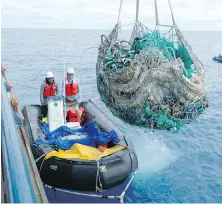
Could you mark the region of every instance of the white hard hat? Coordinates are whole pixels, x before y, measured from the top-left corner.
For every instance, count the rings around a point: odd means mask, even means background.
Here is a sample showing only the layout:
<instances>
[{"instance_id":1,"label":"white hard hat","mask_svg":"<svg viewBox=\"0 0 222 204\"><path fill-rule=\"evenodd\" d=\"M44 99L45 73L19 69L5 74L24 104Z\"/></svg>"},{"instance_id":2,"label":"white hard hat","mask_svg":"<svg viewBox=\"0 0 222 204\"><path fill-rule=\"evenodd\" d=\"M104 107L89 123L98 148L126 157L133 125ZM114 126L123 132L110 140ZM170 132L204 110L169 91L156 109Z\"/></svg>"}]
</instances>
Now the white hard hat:
<instances>
[{"instance_id":1,"label":"white hard hat","mask_svg":"<svg viewBox=\"0 0 222 204\"><path fill-rule=\"evenodd\" d=\"M47 72L46 77L47 78L53 78L54 76L52 72Z\"/></svg>"},{"instance_id":2,"label":"white hard hat","mask_svg":"<svg viewBox=\"0 0 222 204\"><path fill-rule=\"evenodd\" d=\"M74 69L72 68L68 68L67 71L67 73L72 74L74 74Z\"/></svg>"}]
</instances>

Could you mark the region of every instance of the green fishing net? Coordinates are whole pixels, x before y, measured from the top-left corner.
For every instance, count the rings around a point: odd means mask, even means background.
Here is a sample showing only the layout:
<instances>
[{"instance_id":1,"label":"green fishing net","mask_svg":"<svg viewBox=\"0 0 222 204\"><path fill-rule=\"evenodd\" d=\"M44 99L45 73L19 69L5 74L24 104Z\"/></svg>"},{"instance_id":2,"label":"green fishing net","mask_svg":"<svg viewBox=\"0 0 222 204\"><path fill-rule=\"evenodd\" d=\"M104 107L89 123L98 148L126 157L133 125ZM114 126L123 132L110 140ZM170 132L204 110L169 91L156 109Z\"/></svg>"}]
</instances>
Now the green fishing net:
<instances>
[{"instance_id":1,"label":"green fishing net","mask_svg":"<svg viewBox=\"0 0 222 204\"><path fill-rule=\"evenodd\" d=\"M150 31L140 23L136 23L129 42L120 37L121 27L118 23L111 32L109 36L102 36L99 51L97 63L97 86L102 100L110 109L114 115L133 125L141 126L149 128L162 129L169 129L173 128L178 129L202 113L208 105L204 83L204 78L205 70L203 66L193 53L191 49L176 26L171 28L167 33L163 34L158 30Z\"/></svg>"}]
</instances>

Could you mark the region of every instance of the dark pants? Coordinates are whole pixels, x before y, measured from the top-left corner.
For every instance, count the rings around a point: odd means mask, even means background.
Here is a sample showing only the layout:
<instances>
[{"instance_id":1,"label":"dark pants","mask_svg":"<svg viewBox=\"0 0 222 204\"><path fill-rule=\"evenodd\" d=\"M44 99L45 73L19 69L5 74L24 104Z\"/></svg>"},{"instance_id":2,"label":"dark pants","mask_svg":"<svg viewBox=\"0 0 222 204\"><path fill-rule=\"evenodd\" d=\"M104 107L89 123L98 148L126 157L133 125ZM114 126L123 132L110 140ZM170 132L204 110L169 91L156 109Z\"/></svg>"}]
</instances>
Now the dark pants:
<instances>
[{"instance_id":1,"label":"dark pants","mask_svg":"<svg viewBox=\"0 0 222 204\"><path fill-rule=\"evenodd\" d=\"M47 117L48 110L48 106L46 105L42 105L41 109L41 113L44 119L44 117Z\"/></svg>"}]
</instances>

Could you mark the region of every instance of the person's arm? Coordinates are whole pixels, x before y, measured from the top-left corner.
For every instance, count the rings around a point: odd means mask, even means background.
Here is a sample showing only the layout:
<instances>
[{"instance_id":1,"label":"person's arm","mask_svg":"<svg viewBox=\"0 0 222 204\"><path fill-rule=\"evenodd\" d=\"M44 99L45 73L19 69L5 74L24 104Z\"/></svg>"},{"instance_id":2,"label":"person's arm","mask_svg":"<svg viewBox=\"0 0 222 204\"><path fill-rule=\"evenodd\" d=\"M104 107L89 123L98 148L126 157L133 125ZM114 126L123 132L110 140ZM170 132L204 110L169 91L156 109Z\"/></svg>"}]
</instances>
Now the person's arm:
<instances>
[{"instance_id":1,"label":"person's arm","mask_svg":"<svg viewBox=\"0 0 222 204\"><path fill-rule=\"evenodd\" d=\"M57 83L56 84L56 95L59 95L59 87Z\"/></svg>"},{"instance_id":2,"label":"person's arm","mask_svg":"<svg viewBox=\"0 0 222 204\"><path fill-rule=\"evenodd\" d=\"M43 106L44 103L43 93L44 91L44 83L42 83L40 89L40 101Z\"/></svg>"}]
</instances>

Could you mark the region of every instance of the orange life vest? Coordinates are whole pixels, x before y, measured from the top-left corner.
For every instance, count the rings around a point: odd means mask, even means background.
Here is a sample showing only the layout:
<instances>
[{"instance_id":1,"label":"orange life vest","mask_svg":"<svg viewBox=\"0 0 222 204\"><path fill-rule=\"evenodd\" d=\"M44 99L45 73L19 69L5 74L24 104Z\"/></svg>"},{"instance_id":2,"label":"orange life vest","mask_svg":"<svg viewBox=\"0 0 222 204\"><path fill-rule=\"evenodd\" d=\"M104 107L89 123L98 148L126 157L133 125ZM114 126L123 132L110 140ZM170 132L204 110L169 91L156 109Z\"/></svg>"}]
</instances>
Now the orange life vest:
<instances>
[{"instance_id":1,"label":"orange life vest","mask_svg":"<svg viewBox=\"0 0 222 204\"><path fill-rule=\"evenodd\" d=\"M74 96L78 94L79 92L78 84L75 83L69 84L67 78L66 79L66 83L65 88L66 96Z\"/></svg>"},{"instance_id":2,"label":"orange life vest","mask_svg":"<svg viewBox=\"0 0 222 204\"><path fill-rule=\"evenodd\" d=\"M81 106L80 109L82 111L81 120L78 119L80 118L78 118L76 113L75 110L71 109L70 108L67 114L67 118L68 122L80 122L84 120L85 112L85 111Z\"/></svg>"},{"instance_id":3,"label":"orange life vest","mask_svg":"<svg viewBox=\"0 0 222 204\"><path fill-rule=\"evenodd\" d=\"M56 85L54 84L50 85L46 84L44 88L43 96L45 97L54 96L55 96L56 92Z\"/></svg>"}]
</instances>

